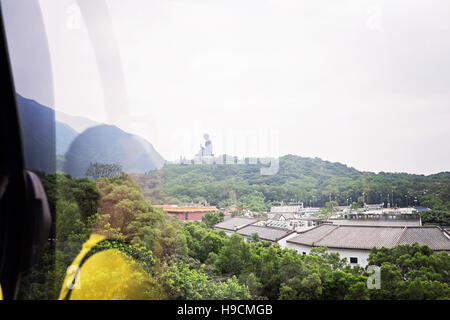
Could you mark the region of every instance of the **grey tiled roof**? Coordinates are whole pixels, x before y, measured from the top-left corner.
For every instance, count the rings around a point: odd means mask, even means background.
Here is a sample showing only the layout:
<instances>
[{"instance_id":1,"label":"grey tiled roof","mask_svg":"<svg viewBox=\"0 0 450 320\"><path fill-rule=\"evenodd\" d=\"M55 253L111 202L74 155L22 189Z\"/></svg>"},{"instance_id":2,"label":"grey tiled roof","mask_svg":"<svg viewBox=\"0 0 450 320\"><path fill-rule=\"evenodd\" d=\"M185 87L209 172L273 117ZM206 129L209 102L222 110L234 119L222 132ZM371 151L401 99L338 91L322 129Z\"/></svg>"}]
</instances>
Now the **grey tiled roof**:
<instances>
[{"instance_id":1,"label":"grey tiled roof","mask_svg":"<svg viewBox=\"0 0 450 320\"><path fill-rule=\"evenodd\" d=\"M420 245L426 245L435 250L450 250L450 238L447 237L448 233L444 232L437 227L421 227L409 227L400 239L399 244L412 244L417 242Z\"/></svg>"},{"instance_id":2,"label":"grey tiled roof","mask_svg":"<svg viewBox=\"0 0 450 320\"><path fill-rule=\"evenodd\" d=\"M282 216L286 219L294 219L296 218L296 214L292 213L283 213L279 215Z\"/></svg>"},{"instance_id":3,"label":"grey tiled roof","mask_svg":"<svg viewBox=\"0 0 450 320\"><path fill-rule=\"evenodd\" d=\"M274 220L279 220L281 218L282 214L278 213L276 215L275 213L271 219Z\"/></svg>"},{"instance_id":4,"label":"grey tiled roof","mask_svg":"<svg viewBox=\"0 0 450 320\"><path fill-rule=\"evenodd\" d=\"M284 229L288 229L292 228L290 224L292 222L288 221L281 221L267 220L266 224L262 226Z\"/></svg>"},{"instance_id":5,"label":"grey tiled roof","mask_svg":"<svg viewBox=\"0 0 450 320\"><path fill-rule=\"evenodd\" d=\"M258 219L254 219L241 217L234 217L214 225L214 228L217 228L232 231L238 230L246 226L254 223L258 221Z\"/></svg>"},{"instance_id":6,"label":"grey tiled roof","mask_svg":"<svg viewBox=\"0 0 450 320\"><path fill-rule=\"evenodd\" d=\"M342 248L367 249L386 247L394 247L405 229L401 227L384 227L362 226L340 226L324 238L314 243L314 245L319 246Z\"/></svg>"},{"instance_id":7,"label":"grey tiled roof","mask_svg":"<svg viewBox=\"0 0 450 320\"><path fill-rule=\"evenodd\" d=\"M303 244L312 246L314 242L318 241L319 240L330 232L339 227L334 225L328 224L324 224L317 227L313 228L303 232L298 235L298 236L287 241L289 242Z\"/></svg>"},{"instance_id":8,"label":"grey tiled roof","mask_svg":"<svg viewBox=\"0 0 450 320\"><path fill-rule=\"evenodd\" d=\"M420 220L397 220L393 219L389 220L375 219L335 219L329 221L336 225L361 225L384 226L419 226L421 225Z\"/></svg>"},{"instance_id":9,"label":"grey tiled roof","mask_svg":"<svg viewBox=\"0 0 450 320\"><path fill-rule=\"evenodd\" d=\"M340 248L369 250L374 247L378 248L385 247L393 247L399 244L410 244L417 243L421 245L427 245L434 250L439 251L441 250L450 251L450 239L443 230L438 227L403 227L381 226L369 226L337 225L323 224L321 226L308 230L287 241L289 242L312 246L325 246L331 248Z\"/></svg>"},{"instance_id":10,"label":"grey tiled roof","mask_svg":"<svg viewBox=\"0 0 450 320\"><path fill-rule=\"evenodd\" d=\"M244 236L250 236L256 232L261 240L266 240L275 242L294 232L294 231L277 228L274 228L259 226L250 225L239 230L237 233Z\"/></svg>"}]
</instances>

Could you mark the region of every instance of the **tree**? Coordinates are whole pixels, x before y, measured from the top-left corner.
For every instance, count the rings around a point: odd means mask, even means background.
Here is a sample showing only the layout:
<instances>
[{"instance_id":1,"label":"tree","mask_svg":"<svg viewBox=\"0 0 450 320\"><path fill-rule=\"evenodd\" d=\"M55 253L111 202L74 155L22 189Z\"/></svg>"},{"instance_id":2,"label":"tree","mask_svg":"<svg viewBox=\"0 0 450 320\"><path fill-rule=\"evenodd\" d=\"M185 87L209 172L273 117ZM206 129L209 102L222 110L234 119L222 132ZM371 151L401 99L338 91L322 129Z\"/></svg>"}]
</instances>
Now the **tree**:
<instances>
[{"instance_id":1,"label":"tree","mask_svg":"<svg viewBox=\"0 0 450 320\"><path fill-rule=\"evenodd\" d=\"M207 212L202 218L202 222L205 223L208 228L212 228L215 224L222 222L224 219L224 213L222 212Z\"/></svg>"},{"instance_id":2,"label":"tree","mask_svg":"<svg viewBox=\"0 0 450 320\"><path fill-rule=\"evenodd\" d=\"M242 274L239 279L241 283L243 283L247 285L250 294L252 299L255 300L259 299L263 299L263 287L257 276L253 273L248 273L250 274Z\"/></svg>"},{"instance_id":3,"label":"tree","mask_svg":"<svg viewBox=\"0 0 450 320\"><path fill-rule=\"evenodd\" d=\"M319 299L322 293L321 281L320 276L316 273L312 273L303 278L295 277L289 281L289 284L283 283L280 290L280 300L306 300Z\"/></svg>"},{"instance_id":4,"label":"tree","mask_svg":"<svg viewBox=\"0 0 450 320\"><path fill-rule=\"evenodd\" d=\"M210 280L206 274L201 270L190 269L188 265L184 263L179 263L171 266L165 265L163 268L161 279L170 297L174 299L192 300L227 299L249 299L250 295L247 287L239 283L236 277L232 277L223 282L216 283Z\"/></svg>"},{"instance_id":5,"label":"tree","mask_svg":"<svg viewBox=\"0 0 450 320\"><path fill-rule=\"evenodd\" d=\"M188 254L192 257L199 260L200 262L204 263L211 253L218 254L220 250L228 239L224 232L215 231L207 228L203 225L197 222L189 222L184 224L184 233L188 249Z\"/></svg>"},{"instance_id":6,"label":"tree","mask_svg":"<svg viewBox=\"0 0 450 320\"><path fill-rule=\"evenodd\" d=\"M328 201L330 202L326 202L325 207L321 212L321 216L322 216L324 220L328 220L334 213L336 210L338 206L338 202L336 201Z\"/></svg>"},{"instance_id":7,"label":"tree","mask_svg":"<svg viewBox=\"0 0 450 320\"><path fill-rule=\"evenodd\" d=\"M352 211L355 211L359 209L360 207L359 203L355 202L353 202L350 207L351 212Z\"/></svg>"},{"instance_id":8,"label":"tree","mask_svg":"<svg viewBox=\"0 0 450 320\"><path fill-rule=\"evenodd\" d=\"M345 295L344 299L347 300L370 300L370 298L369 291L365 282L357 282L350 286L348 290L349 292Z\"/></svg>"},{"instance_id":9,"label":"tree","mask_svg":"<svg viewBox=\"0 0 450 320\"><path fill-rule=\"evenodd\" d=\"M242 237L234 233L225 243L221 249L218 255L216 263L216 268L221 272L225 274L234 275L239 275L244 270L246 266L250 261L250 250L249 246Z\"/></svg>"},{"instance_id":10,"label":"tree","mask_svg":"<svg viewBox=\"0 0 450 320\"><path fill-rule=\"evenodd\" d=\"M450 264L450 255L446 252L434 252L428 246L412 245L401 245L391 248L372 249L369 258L369 264L373 265L377 265L381 267L381 290L374 290L370 293L373 299L446 299L450 298L450 277L448 271L448 267Z\"/></svg>"},{"instance_id":11,"label":"tree","mask_svg":"<svg viewBox=\"0 0 450 320\"><path fill-rule=\"evenodd\" d=\"M260 241L260 239L258 233L255 233L251 234L251 235L248 240L250 241L248 242L252 242L255 243Z\"/></svg>"},{"instance_id":12,"label":"tree","mask_svg":"<svg viewBox=\"0 0 450 320\"><path fill-rule=\"evenodd\" d=\"M266 207L264 195L261 192L257 191L253 191L241 197L240 202L240 206L238 206L242 209L240 210L245 209L255 212L261 213L267 209Z\"/></svg>"},{"instance_id":13,"label":"tree","mask_svg":"<svg viewBox=\"0 0 450 320\"><path fill-rule=\"evenodd\" d=\"M101 195L101 199L98 210L99 218L95 227L95 232L106 236L109 238L118 238L131 243L143 245L153 252L157 259L157 264L179 254L187 254L186 240L183 233L181 224L173 217L169 217L164 211L154 208L149 201L144 200L141 189L133 179L128 174L124 174L119 178L101 178L96 182Z\"/></svg>"},{"instance_id":14,"label":"tree","mask_svg":"<svg viewBox=\"0 0 450 320\"><path fill-rule=\"evenodd\" d=\"M360 275L355 275L350 272L341 270L334 270L325 274L323 288L323 298L329 300L336 300L349 299L353 300L366 299L368 296L367 283L367 277Z\"/></svg>"}]
</instances>

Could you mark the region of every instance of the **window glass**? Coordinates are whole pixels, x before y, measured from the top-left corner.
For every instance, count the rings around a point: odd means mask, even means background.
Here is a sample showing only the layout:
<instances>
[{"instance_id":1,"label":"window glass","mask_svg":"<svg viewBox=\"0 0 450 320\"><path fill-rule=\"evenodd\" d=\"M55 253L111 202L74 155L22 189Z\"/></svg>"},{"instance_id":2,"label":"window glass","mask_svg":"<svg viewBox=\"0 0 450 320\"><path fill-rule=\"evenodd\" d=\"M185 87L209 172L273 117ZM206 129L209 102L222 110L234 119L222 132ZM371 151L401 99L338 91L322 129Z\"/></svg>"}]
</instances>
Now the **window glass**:
<instances>
[{"instance_id":1,"label":"window glass","mask_svg":"<svg viewBox=\"0 0 450 320\"><path fill-rule=\"evenodd\" d=\"M55 130L53 85L50 56L47 44L46 32L43 22L38 1L7 1L1 0L1 5L10 61L15 89L24 159L25 168L34 171L39 177L44 177L55 172ZM48 273L53 273L55 256L53 251L54 225L48 239L44 245L42 257L30 272L21 275L21 285L18 296L19 299L48 299L55 296L52 289L54 279ZM55 186L50 180L43 178L42 182L47 192L53 215L55 214L54 203L51 190L55 190ZM2 153L2 157L7 157L9 153ZM23 227L29 227L24 222Z\"/></svg>"},{"instance_id":2,"label":"window glass","mask_svg":"<svg viewBox=\"0 0 450 320\"><path fill-rule=\"evenodd\" d=\"M391 263L401 275L402 248L392 244L411 245L409 253L430 256L428 280L445 279L446 256L437 256L438 251L450 251L450 246L440 227L449 225L450 192L448 143L450 62L450 19L447 1L416 1L405 10L403 5L382 1L372 4L355 0L340 4L333 1L293 1L219 0L215 1L93 0L1 0L17 97L26 167L38 174L46 190L54 220L53 234L38 266L23 278L20 297L24 299L299 299L405 298L406 289L390 297L368 290L366 265L358 267L358 258L342 259L347 249L358 250L362 257L384 240L389 254L376 251L362 261L379 265ZM391 288L407 288L419 273L416 269L394 281ZM449 298L448 281L443 281L431 298ZM352 280L337 293L329 283L339 277ZM237 233L250 228L252 236L247 242ZM325 248L342 248L339 257ZM411 246L415 242L430 246L424 249ZM438 241L428 241L430 231ZM422 228L425 223L437 228Z\"/></svg>"}]
</instances>

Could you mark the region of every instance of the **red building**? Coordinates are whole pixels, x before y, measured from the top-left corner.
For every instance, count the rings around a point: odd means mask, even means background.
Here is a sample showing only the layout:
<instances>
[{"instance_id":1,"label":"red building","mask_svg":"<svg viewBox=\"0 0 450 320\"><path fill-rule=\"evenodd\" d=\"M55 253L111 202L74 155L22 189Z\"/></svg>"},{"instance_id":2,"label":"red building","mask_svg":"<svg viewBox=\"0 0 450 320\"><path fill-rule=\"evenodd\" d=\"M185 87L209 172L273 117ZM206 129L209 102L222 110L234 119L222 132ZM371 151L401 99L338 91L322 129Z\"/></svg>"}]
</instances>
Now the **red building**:
<instances>
[{"instance_id":1,"label":"red building","mask_svg":"<svg viewBox=\"0 0 450 320\"><path fill-rule=\"evenodd\" d=\"M209 212L216 212L220 211L215 207L197 206L188 206L166 205L153 205L155 208L159 208L168 213L169 214L177 216L178 220L183 221L200 221L205 214Z\"/></svg>"}]
</instances>

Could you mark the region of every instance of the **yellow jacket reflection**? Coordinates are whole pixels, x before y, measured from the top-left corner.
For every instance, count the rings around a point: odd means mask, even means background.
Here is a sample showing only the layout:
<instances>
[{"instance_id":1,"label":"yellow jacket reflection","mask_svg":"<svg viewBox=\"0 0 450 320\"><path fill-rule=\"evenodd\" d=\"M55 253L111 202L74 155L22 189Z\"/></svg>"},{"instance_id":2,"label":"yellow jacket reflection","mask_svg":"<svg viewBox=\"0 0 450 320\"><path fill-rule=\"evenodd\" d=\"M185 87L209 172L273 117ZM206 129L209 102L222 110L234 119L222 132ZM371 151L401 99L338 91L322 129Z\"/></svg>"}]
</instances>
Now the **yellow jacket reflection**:
<instances>
[{"instance_id":1,"label":"yellow jacket reflection","mask_svg":"<svg viewBox=\"0 0 450 320\"><path fill-rule=\"evenodd\" d=\"M139 262L117 249L109 249L95 253L89 257L87 256L93 247L100 242L106 239L103 235L92 234L90 238L83 246L81 251L72 264L68 269L60 294L59 299L72 300L131 300L154 299L161 298L161 293L151 276L144 269Z\"/></svg>"}]
</instances>

